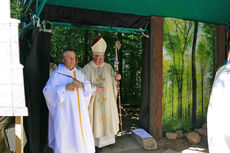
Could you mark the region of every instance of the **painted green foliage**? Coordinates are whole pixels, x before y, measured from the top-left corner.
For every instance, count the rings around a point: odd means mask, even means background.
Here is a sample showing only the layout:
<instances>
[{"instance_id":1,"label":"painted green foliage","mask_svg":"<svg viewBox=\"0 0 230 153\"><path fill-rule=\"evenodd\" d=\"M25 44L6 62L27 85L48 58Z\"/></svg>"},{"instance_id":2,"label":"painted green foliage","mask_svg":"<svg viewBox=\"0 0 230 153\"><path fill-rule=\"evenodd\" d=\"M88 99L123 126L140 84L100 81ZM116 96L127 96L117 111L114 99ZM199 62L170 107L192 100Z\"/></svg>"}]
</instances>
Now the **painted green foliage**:
<instances>
[{"instance_id":1,"label":"painted green foliage","mask_svg":"<svg viewBox=\"0 0 230 153\"><path fill-rule=\"evenodd\" d=\"M181 129L188 131L192 128L192 74L191 59L194 28L194 23L195 22L169 18L171 19L165 19L164 24L164 48L163 71L163 78L164 76L163 85L163 130L166 131ZM196 126L200 126L206 119L206 115L209 98L212 85L213 75L213 65L215 49L215 44L216 40L215 35L215 26L202 23L198 23L198 29L197 40L195 50L196 81L197 82L196 95L197 95L196 102Z\"/></svg>"}]
</instances>

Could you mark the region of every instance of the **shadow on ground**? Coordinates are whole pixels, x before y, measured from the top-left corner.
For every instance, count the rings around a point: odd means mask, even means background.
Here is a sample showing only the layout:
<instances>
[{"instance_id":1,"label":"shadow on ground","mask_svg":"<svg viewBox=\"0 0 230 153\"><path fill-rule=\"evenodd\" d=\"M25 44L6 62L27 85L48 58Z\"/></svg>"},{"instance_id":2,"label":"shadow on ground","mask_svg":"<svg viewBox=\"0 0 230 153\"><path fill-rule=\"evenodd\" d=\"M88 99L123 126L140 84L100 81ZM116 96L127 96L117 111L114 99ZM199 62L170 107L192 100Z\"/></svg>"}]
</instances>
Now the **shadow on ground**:
<instances>
[{"instance_id":1,"label":"shadow on ground","mask_svg":"<svg viewBox=\"0 0 230 153\"><path fill-rule=\"evenodd\" d=\"M116 144L111 145L103 148L101 149L101 153L208 153L208 150L207 139L205 136L201 136L201 141L197 145L193 145L188 142L185 136L181 137L183 138L178 138L174 140L170 140L164 137L158 140L157 141L157 148L156 150L148 151L143 149L138 143L131 135L131 130L133 129L140 128L138 127L139 117L139 108L135 107L128 107L123 109L123 126L124 132L123 145L121 142L121 137L119 136L116 137Z\"/></svg>"}]
</instances>

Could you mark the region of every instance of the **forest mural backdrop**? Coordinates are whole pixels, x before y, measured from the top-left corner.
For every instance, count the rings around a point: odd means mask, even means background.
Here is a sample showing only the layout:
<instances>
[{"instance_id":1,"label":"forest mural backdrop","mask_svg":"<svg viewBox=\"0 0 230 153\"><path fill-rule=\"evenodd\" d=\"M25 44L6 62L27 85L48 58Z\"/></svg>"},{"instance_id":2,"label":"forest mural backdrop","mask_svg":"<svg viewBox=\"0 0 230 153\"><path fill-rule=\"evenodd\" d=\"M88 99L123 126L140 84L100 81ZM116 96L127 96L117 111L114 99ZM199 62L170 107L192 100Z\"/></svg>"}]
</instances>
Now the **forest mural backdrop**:
<instances>
[{"instance_id":1,"label":"forest mural backdrop","mask_svg":"<svg viewBox=\"0 0 230 153\"><path fill-rule=\"evenodd\" d=\"M187 130L187 131L194 127L198 126L206 121L206 116L212 84L215 73L215 62L216 57L215 53L216 45L216 29L215 25L208 24L176 19L168 18L164 20L164 40L163 44L164 48L163 57L163 117L163 130L166 131L180 129Z\"/></svg>"}]
</instances>

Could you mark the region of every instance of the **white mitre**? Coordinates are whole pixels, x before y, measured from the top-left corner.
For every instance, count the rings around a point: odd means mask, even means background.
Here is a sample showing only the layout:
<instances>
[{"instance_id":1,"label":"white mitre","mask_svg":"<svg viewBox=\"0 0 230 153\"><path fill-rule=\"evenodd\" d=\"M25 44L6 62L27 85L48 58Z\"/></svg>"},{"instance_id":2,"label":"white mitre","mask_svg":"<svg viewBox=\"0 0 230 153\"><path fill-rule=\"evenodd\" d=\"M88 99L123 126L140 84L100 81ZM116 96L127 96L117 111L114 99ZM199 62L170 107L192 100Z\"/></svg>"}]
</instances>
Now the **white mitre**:
<instances>
[{"instance_id":1,"label":"white mitre","mask_svg":"<svg viewBox=\"0 0 230 153\"><path fill-rule=\"evenodd\" d=\"M95 55L104 55L105 51L106 51L107 45L104 39L102 38L96 37L98 38L95 38L91 46L91 48L94 56Z\"/></svg>"}]
</instances>

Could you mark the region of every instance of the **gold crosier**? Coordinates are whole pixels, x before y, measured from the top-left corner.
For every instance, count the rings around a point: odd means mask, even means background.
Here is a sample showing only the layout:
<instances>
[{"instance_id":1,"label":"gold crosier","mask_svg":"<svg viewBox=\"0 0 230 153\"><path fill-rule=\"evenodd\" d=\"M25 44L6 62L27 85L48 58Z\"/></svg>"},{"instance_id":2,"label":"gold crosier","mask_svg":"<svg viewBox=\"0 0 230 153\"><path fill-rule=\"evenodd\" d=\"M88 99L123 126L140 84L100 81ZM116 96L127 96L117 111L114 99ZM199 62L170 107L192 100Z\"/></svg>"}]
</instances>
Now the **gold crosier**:
<instances>
[{"instance_id":1,"label":"gold crosier","mask_svg":"<svg viewBox=\"0 0 230 153\"><path fill-rule=\"evenodd\" d=\"M118 96L119 108L119 115L120 123L121 137L121 142L123 146L123 134L122 119L122 114L121 105L120 90L120 83L117 79ZM117 74L119 74L119 70L118 63L119 65L118 58L118 50L120 50L121 46L121 45L120 41L117 40L115 44L116 61L116 70Z\"/></svg>"}]
</instances>

